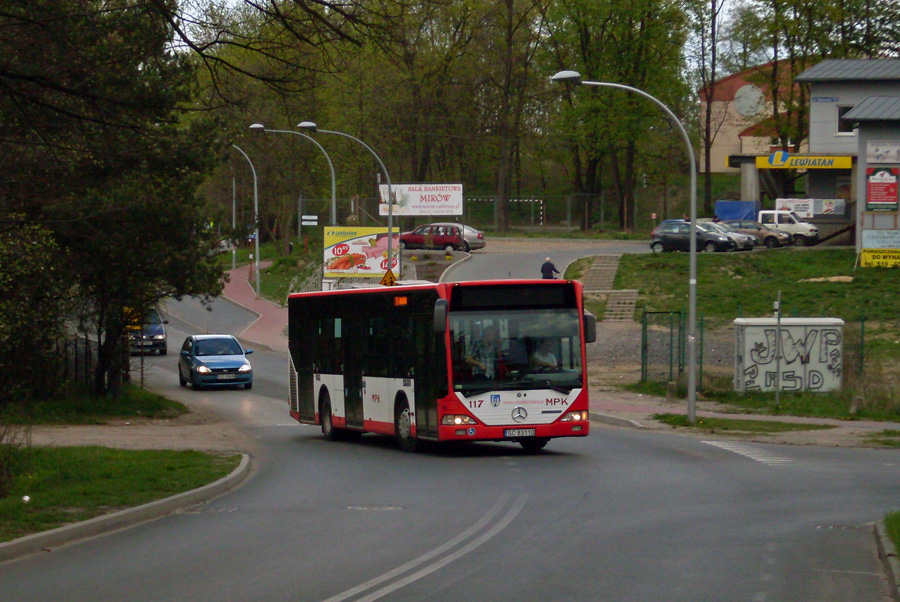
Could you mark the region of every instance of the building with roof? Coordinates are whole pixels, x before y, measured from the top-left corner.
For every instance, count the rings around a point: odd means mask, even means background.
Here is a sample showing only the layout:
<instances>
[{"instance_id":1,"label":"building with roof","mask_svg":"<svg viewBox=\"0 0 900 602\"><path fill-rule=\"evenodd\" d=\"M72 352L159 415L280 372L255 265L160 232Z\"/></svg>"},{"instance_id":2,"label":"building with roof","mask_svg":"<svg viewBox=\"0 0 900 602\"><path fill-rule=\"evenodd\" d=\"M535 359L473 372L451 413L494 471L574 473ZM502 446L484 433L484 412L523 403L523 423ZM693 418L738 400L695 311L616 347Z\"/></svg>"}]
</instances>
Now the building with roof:
<instances>
[{"instance_id":1,"label":"building with roof","mask_svg":"<svg viewBox=\"0 0 900 602\"><path fill-rule=\"evenodd\" d=\"M810 86L810 119L809 152L851 159L851 169L832 170L809 170L807 174L807 194L813 198L846 198L856 202L852 216L856 223L856 245L863 265L900 265L900 200L897 193L900 180L900 59L826 59L800 74L794 81Z\"/></svg>"}]
</instances>

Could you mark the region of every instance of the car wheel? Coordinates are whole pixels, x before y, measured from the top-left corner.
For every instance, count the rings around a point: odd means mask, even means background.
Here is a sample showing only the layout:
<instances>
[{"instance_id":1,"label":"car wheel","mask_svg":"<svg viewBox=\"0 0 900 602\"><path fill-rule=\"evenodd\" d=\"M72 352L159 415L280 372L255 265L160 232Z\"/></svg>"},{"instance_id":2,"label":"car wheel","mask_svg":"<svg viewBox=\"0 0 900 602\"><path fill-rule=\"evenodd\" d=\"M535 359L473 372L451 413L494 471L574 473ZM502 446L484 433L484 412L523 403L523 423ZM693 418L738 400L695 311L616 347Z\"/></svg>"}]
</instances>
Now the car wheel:
<instances>
[{"instance_id":1,"label":"car wheel","mask_svg":"<svg viewBox=\"0 0 900 602\"><path fill-rule=\"evenodd\" d=\"M187 379L183 376L180 367L178 370L179 383L181 387L186 387L187 383Z\"/></svg>"},{"instance_id":2,"label":"car wheel","mask_svg":"<svg viewBox=\"0 0 900 602\"><path fill-rule=\"evenodd\" d=\"M469 251L470 253L470 246L467 241L463 245L463 251L468 253Z\"/></svg>"},{"instance_id":3,"label":"car wheel","mask_svg":"<svg viewBox=\"0 0 900 602\"><path fill-rule=\"evenodd\" d=\"M449 244L447 244L444 249L447 254L452 253L455 249L455 247L453 245Z\"/></svg>"},{"instance_id":4,"label":"car wheel","mask_svg":"<svg viewBox=\"0 0 900 602\"><path fill-rule=\"evenodd\" d=\"M793 240L795 246L806 246L808 241L806 237L802 235L799 234L794 236Z\"/></svg>"},{"instance_id":5,"label":"car wheel","mask_svg":"<svg viewBox=\"0 0 900 602\"><path fill-rule=\"evenodd\" d=\"M167 354L167 349L168 348L164 347L159 350L159 355L162 356L166 356Z\"/></svg>"},{"instance_id":6,"label":"car wheel","mask_svg":"<svg viewBox=\"0 0 900 602\"><path fill-rule=\"evenodd\" d=\"M252 380L251 382L246 383L244 386L244 390L251 390L253 386Z\"/></svg>"},{"instance_id":7,"label":"car wheel","mask_svg":"<svg viewBox=\"0 0 900 602\"><path fill-rule=\"evenodd\" d=\"M651 244L651 249L653 253L658 254L665 252L665 248L662 242L657 241Z\"/></svg>"},{"instance_id":8,"label":"car wheel","mask_svg":"<svg viewBox=\"0 0 900 602\"><path fill-rule=\"evenodd\" d=\"M407 402L404 400L399 403L395 411L395 436L402 451L407 452L415 452L417 447L417 440L412 434L412 422L411 413Z\"/></svg>"},{"instance_id":9,"label":"car wheel","mask_svg":"<svg viewBox=\"0 0 900 602\"><path fill-rule=\"evenodd\" d=\"M399 244L399 246L400 250L404 250L407 249L407 245L404 241L400 241Z\"/></svg>"},{"instance_id":10,"label":"car wheel","mask_svg":"<svg viewBox=\"0 0 900 602\"><path fill-rule=\"evenodd\" d=\"M704 251L710 253L716 252L717 251L717 247L715 243L715 242L710 241L704 244Z\"/></svg>"},{"instance_id":11,"label":"car wheel","mask_svg":"<svg viewBox=\"0 0 900 602\"><path fill-rule=\"evenodd\" d=\"M770 249L775 248L776 248L780 245L775 237L767 237L765 240L765 246Z\"/></svg>"},{"instance_id":12,"label":"car wheel","mask_svg":"<svg viewBox=\"0 0 900 602\"><path fill-rule=\"evenodd\" d=\"M532 453L542 450L549 442L549 438L543 437L530 437L532 438L523 439L519 441L520 444L525 451Z\"/></svg>"},{"instance_id":13,"label":"car wheel","mask_svg":"<svg viewBox=\"0 0 900 602\"><path fill-rule=\"evenodd\" d=\"M332 412L330 403L330 399L327 393L324 393L320 402L320 417L321 429L324 439L328 441L333 441L337 439L337 433L332 421Z\"/></svg>"},{"instance_id":14,"label":"car wheel","mask_svg":"<svg viewBox=\"0 0 900 602\"><path fill-rule=\"evenodd\" d=\"M198 391L203 389L203 385L199 383L199 378L195 377L197 376L192 376L191 380L191 384L193 389Z\"/></svg>"}]
</instances>

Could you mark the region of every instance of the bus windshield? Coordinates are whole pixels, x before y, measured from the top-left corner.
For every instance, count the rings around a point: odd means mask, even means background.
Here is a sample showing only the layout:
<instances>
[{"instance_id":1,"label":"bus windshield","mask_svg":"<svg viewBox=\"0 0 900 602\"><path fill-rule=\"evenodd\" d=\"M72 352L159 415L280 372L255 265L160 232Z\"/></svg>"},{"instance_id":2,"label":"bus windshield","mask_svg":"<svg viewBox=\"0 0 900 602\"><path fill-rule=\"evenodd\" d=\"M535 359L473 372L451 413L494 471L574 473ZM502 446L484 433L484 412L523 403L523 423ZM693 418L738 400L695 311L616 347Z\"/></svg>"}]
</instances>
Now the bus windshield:
<instances>
[{"instance_id":1,"label":"bus windshield","mask_svg":"<svg viewBox=\"0 0 900 602\"><path fill-rule=\"evenodd\" d=\"M455 311L450 314L450 332L452 344L452 363L453 389L464 395L474 395L490 390L508 390L545 388L558 390L565 393L582 386L583 375L579 313L576 309L537 310L517 309L500 311Z\"/></svg>"}]
</instances>

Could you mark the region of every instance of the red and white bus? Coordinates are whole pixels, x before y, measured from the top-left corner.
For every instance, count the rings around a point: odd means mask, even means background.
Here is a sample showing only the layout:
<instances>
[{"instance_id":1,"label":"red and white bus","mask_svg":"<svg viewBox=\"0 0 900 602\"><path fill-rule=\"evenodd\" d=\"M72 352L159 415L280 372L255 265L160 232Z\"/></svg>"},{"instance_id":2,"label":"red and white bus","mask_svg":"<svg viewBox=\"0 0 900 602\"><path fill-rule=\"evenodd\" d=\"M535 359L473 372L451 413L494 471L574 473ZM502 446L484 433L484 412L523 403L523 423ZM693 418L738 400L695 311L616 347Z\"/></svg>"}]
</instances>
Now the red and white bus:
<instances>
[{"instance_id":1,"label":"red and white bus","mask_svg":"<svg viewBox=\"0 0 900 602\"><path fill-rule=\"evenodd\" d=\"M595 318L584 310L581 282L560 280L499 280L364 288L291 294L289 298L290 415L301 423L320 425L326 439L369 432L395 436L404 451L415 451L418 441L515 441L531 452L543 448L552 437L586 437L590 431L585 344L596 338ZM489 371L475 356L486 347L480 341L485 334L498 338ZM552 354L552 362L537 363L534 356L539 347L542 357Z\"/></svg>"}]
</instances>

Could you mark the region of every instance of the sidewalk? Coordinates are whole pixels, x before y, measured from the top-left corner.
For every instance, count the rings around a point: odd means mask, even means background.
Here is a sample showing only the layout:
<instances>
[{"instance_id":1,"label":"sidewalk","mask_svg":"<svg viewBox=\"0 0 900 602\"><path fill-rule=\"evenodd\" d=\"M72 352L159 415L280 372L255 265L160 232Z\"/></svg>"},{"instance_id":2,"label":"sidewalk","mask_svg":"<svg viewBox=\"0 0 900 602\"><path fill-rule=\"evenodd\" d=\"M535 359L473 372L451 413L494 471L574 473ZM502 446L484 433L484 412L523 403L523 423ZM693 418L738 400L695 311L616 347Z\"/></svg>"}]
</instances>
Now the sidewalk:
<instances>
[{"instance_id":1,"label":"sidewalk","mask_svg":"<svg viewBox=\"0 0 900 602\"><path fill-rule=\"evenodd\" d=\"M265 299L256 297L254 286L249 280L253 266L249 264L228 272L229 278L224 287L223 296L232 302L249 310L258 316L255 322L237 336L242 339L255 345L279 352L287 353L288 349L287 329L288 319L287 308ZM260 270L267 268L272 262L260 262Z\"/></svg>"}]
</instances>

